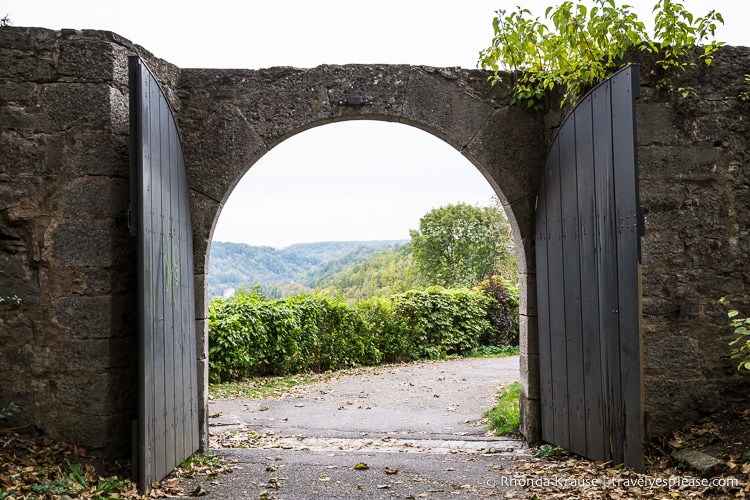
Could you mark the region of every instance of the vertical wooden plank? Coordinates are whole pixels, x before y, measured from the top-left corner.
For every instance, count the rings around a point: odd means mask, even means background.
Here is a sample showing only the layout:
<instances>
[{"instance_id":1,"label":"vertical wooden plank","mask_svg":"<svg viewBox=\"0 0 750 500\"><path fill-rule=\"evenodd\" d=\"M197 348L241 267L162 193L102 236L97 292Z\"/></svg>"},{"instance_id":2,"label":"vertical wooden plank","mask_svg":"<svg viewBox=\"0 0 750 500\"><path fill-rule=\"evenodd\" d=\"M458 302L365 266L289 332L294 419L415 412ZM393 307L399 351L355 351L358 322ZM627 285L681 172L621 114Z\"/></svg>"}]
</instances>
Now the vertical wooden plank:
<instances>
[{"instance_id":1,"label":"vertical wooden plank","mask_svg":"<svg viewBox=\"0 0 750 500\"><path fill-rule=\"evenodd\" d=\"M150 270L147 264L148 258L148 246L143 235L149 233L151 223L149 202L151 189L149 140L150 136L148 116L149 112L148 81L138 58L132 56L129 60L130 109L131 173L131 192L137 200L131 201L131 219L137 227L136 232L140 236L137 248L139 303L138 367L139 371L138 400L139 404L137 428L138 442L134 444L137 462L135 473L142 486L148 480L151 468L150 447L146 445L150 438L150 428L153 412L151 393L145 389L152 381L151 365L147 361L151 356L152 345L148 334L152 320L153 310L145 306L145 302L150 300Z\"/></svg>"},{"instance_id":2,"label":"vertical wooden plank","mask_svg":"<svg viewBox=\"0 0 750 500\"><path fill-rule=\"evenodd\" d=\"M176 445L174 424L175 412L175 380L174 371L175 311L178 307L175 293L176 271L174 267L174 255L176 243L173 236L174 222L173 215L176 167L171 163L171 151L173 138L171 132L171 114L166 101L163 97L160 102L161 169L163 182L163 233L163 250L161 258L161 265L164 275L165 288L164 299L165 308L164 323L164 357L163 361L164 373L165 408L164 415L165 441L165 468L169 474L176 459Z\"/></svg>"},{"instance_id":3,"label":"vertical wooden plank","mask_svg":"<svg viewBox=\"0 0 750 500\"><path fill-rule=\"evenodd\" d=\"M178 154L179 146L179 139L174 122L170 121L169 135L172 190L172 238L176 253L173 257L173 264L177 278L175 285L176 305L174 315L173 355L172 363L173 373L172 387L174 392L173 414L172 419L174 438L174 462L186 456L185 437L184 421L185 415L184 399L185 385L191 383L184 377L184 340L188 330L184 321L185 311L184 304L186 295L184 287L184 278L183 273L186 268L183 258L185 251L185 241L183 231L184 220L182 213L182 206L184 202L182 186L182 172L184 165Z\"/></svg>"},{"instance_id":4,"label":"vertical wooden plank","mask_svg":"<svg viewBox=\"0 0 750 500\"><path fill-rule=\"evenodd\" d=\"M151 115L151 148L154 161L154 184L152 194L154 229L152 243L154 247L151 264L155 279L155 307L156 315L153 328L154 346L152 362L154 367L154 426L155 432L153 436L154 476L160 478L168 473L166 462L166 411L165 372L164 360L165 356L165 324L166 308L165 291L166 287L163 261L165 234L164 236L165 194L166 189L163 168L161 125L161 94L155 81L151 78L150 83L152 88L150 105L153 111Z\"/></svg>"},{"instance_id":5,"label":"vertical wooden plank","mask_svg":"<svg viewBox=\"0 0 750 500\"><path fill-rule=\"evenodd\" d=\"M144 150L148 156L148 174L149 188L144 194L144 216L148 221L143 236L145 273L148 275L147 288L144 292L143 301L149 312L149 318L144 335L145 340L148 344L148 353L145 357L145 362L148 366L149 378L146 387L148 398L148 429L146 434L149 459L149 468L147 472L148 484L150 484L158 458L153 446L153 442L158 431L156 427L158 409L156 403L154 385L158 377L154 363L156 344L158 314L155 305L158 300L158 269L154 268L153 263L158 248L154 244L155 236L158 232L158 206L156 193L160 190L160 181L158 173L158 161L153 150L154 128L152 115L155 111L153 107L153 94L158 91L152 87L152 77L142 68L144 79L144 86L148 89L144 97L144 119L148 136L145 145Z\"/></svg>"},{"instance_id":6,"label":"vertical wooden plank","mask_svg":"<svg viewBox=\"0 0 750 500\"><path fill-rule=\"evenodd\" d=\"M592 116L592 95L583 99L575 111L577 181L578 191L580 256L582 337L583 349L583 374L585 382L586 422L587 443L585 457L606 462L602 397L602 379L599 322L598 281L596 243L596 221L597 217L595 195L594 147Z\"/></svg>"},{"instance_id":7,"label":"vertical wooden plank","mask_svg":"<svg viewBox=\"0 0 750 500\"><path fill-rule=\"evenodd\" d=\"M549 309L547 249L548 240L546 190L546 174L542 181L538 195L535 233L536 265L539 355L540 373L541 439L550 443L554 442L552 378L552 358L550 341L551 339Z\"/></svg>"},{"instance_id":8,"label":"vertical wooden plank","mask_svg":"<svg viewBox=\"0 0 750 500\"><path fill-rule=\"evenodd\" d=\"M560 182L559 143L556 139L550 151L550 162L546 180L547 197L548 253L548 269L549 309L551 340L550 345L552 356L552 377L554 412L553 424L554 428L555 444L569 450L570 445L569 434L569 413L568 398L565 324L566 318L564 288L562 230L562 214Z\"/></svg>"},{"instance_id":9,"label":"vertical wooden plank","mask_svg":"<svg viewBox=\"0 0 750 500\"><path fill-rule=\"evenodd\" d=\"M563 263L563 293L565 349L567 373L568 408L569 430L569 450L577 454L586 455L586 438L585 391L583 371L583 347L581 309L581 295L578 222L579 217L577 179L575 121L575 114L571 114L565 122L559 133L560 155L560 185L562 218L561 222Z\"/></svg>"},{"instance_id":10,"label":"vertical wooden plank","mask_svg":"<svg viewBox=\"0 0 750 500\"><path fill-rule=\"evenodd\" d=\"M612 126L615 139L613 157L616 192L615 196L617 233L618 276L620 343L620 371L622 379L623 421L622 437L623 441L623 461L638 471L643 471L642 434L642 379L641 346L642 340L639 253L638 202L637 183L635 101L639 91L638 69L631 66L620 72L612 78Z\"/></svg>"},{"instance_id":11,"label":"vertical wooden plank","mask_svg":"<svg viewBox=\"0 0 750 500\"><path fill-rule=\"evenodd\" d=\"M602 364L605 419L605 435L609 458L618 462L622 462L622 444L618 436L621 428L622 398L619 369L620 365L619 304L617 278L616 236L615 231L616 213L614 203L615 191L612 151L611 88L609 80L598 88L593 100L594 149L597 225L597 272L599 277L600 335L600 344L602 355Z\"/></svg>"}]
</instances>

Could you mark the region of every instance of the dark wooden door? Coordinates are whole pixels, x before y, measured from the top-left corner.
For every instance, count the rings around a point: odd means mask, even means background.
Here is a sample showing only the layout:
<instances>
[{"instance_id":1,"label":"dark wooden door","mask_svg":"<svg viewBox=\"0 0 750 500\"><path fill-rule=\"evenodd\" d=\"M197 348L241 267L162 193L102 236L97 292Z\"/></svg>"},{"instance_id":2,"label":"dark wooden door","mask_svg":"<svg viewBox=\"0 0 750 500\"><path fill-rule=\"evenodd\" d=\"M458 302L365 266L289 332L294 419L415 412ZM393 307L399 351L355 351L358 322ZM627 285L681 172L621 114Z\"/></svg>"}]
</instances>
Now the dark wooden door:
<instances>
[{"instance_id":1,"label":"dark wooden door","mask_svg":"<svg viewBox=\"0 0 750 500\"><path fill-rule=\"evenodd\" d=\"M154 76L138 57L134 56L129 61L130 81L131 226L138 236L139 306L139 414L136 429L134 471L142 490L148 490L152 481L163 479L177 465L196 451L199 446L195 317L192 235L189 196L182 150L174 119L168 103Z\"/></svg>"},{"instance_id":2,"label":"dark wooden door","mask_svg":"<svg viewBox=\"0 0 750 500\"><path fill-rule=\"evenodd\" d=\"M542 439L580 455L597 460L624 463L639 471L643 469L642 440L643 423L641 343L640 240L642 226L638 201L635 105L639 92L638 66L630 66L620 71L588 93L564 121L548 153L538 201L536 220L536 246Z\"/></svg>"}]
</instances>

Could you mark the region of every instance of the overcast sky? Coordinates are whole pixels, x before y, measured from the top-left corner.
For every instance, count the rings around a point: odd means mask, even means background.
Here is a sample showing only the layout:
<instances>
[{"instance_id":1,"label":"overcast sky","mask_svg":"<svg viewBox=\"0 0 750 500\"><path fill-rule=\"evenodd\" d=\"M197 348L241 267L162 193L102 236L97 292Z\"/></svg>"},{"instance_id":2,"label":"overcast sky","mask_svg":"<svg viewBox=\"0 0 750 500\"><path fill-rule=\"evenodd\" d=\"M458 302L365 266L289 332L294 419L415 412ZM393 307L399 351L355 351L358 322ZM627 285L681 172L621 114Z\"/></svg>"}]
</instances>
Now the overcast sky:
<instances>
[{"instance_id":1,"label":"overcast sky","mask_svg":"<svg viewBox=\"0 0 750 500\"><path fill-rule=\"evenodd\" d=\"M15 26L109 30L115 32L180 67L229 68L261 68L275 66L313 67L322 64L375 63L475 67L479 51L490 43L493 17L497 9L511 10L519 2L541 17L547 5L558 5L558 0L503 0L381 0L374 2L317 0L269 0L261 1L215 0L211 2L140 0L112 3L106 1L66 0L62 1L0 0L0 18L7 13ZM214 239L280 247L299 242L338 240L408 239L408 229L417 227L419 218L431 209L449 203L489 204L494 192L478 171L454 149L428 133L403 125L370 121L355 121L321 126L292 137L269 152L253 166L227 202L215 230ZM727 24L719 29L717 38L731 45L750 45L747 24L750 19L750 3L746 0L685 0L687 9L699 16L714 8L723 14ZM632 0L624 2L635 6L641 20L648 21L655 0Z\"/></svg>"}]
</instances>

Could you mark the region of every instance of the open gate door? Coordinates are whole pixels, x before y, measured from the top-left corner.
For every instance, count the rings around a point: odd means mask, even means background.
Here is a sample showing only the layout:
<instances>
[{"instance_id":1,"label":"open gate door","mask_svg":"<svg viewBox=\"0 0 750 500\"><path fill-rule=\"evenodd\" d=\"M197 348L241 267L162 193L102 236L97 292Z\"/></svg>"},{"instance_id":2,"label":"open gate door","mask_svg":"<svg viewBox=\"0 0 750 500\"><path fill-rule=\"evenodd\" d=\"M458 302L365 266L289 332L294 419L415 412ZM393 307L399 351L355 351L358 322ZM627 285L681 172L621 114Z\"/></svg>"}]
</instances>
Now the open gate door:
<instances>
[{"instance_id":1,"label":"open gate door","mask_svg":"<svg viewBox=\"0 0 750 500\"><path fill-rule=\"evenodd\" d=\"M548 153L540 189L536 217L536 248L542 440L591 459L624 463L640 472L643 468L642 436L643 420L641 344L640 235L642 226L638 201L636 150L635 100L639 93L639 66L628 66L596 87L582 99L562 125Z\"/></svg>"},{"instance_id":2,"label":"open gate door","mask_svg":"<svg viewBox=\"0 0 750 500\"><path fill-rule=\"evenodd\" d=\"M142 490L149 490L152 481L162 479L186 458L193 454L199 446L193 255L189 195L182 151L174 119L167 101L156 80L140 58L133 56L129 58L130 108L131 214L131 231L138 236L139 350L139 415L135 425L133 469Z\"/></svg>"}]
</instances>

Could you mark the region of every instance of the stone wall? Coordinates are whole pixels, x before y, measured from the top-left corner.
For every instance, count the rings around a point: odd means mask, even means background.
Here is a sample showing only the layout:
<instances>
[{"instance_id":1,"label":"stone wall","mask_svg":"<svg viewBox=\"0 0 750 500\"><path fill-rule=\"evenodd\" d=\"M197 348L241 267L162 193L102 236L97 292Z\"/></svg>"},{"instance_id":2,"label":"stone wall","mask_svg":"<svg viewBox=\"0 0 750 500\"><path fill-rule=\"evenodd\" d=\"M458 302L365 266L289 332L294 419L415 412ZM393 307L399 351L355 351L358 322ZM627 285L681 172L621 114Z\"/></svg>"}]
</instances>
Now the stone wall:
<instances>
[{"instance_id":1,"label":"stone wall","mask_svg":"<svg viewBox=\"0 0 750 500\"><path fill-rule=\"evenodd\" d=\"M0 27L0 296L17 295L23 300L17 307L0 303L0 407L14 401L20 408L16 424L34 426L49 434L113 455L130 456L130 426L135 414L136 368L135 243L129 233L127 212L129 204L127 55L132 49L141 50L166 79L177 76L176 70L112 33L63 31Z\"/></svg>"},{"instance_id":2,"label":"stone wall","mask_svg":"<svg viewBox=\"0 0 750 500\"><path fill-rule=\"evenodd\" d=\"M129 455L130 424L135 415L136 258L126 219L129 202L127 55L137 51L156 74L173 105L182 136L190 179L194 224L200 374L206 382L204 281L209 239L224 200L245 171L272 146L309 127L336 120L369 118L400 121L425 129L463 151L502 196L509 211L525 265L522 276L522 356L529 432L534 433L538 372L535 366L535 295L533 260L533 191L546 147L565 112L554 109L543 115L507 107L507 86L487 91L482 72L402 66L362 67L278 68L258 71L180 70L114 34L7 27L0 29L0 296L19 295L23 301L17 306L0 303L0 407L14 400L22 409L17 422L113 455ZM750 104L739 100L744 74L750 72L750 49L724 47L710 68L701 66L687 72L678 84L693 86L698 96L684 99L655 90L650 61L642 61L642 95L638 105L641 204L646 210L646 235L643 241L644 360L648 435L661 434L688 420L748 394L747 376L738 373L728 356L731 333L718 298L725 295L750 312L750 190L750 156L748 152ZM334 106L335 98L362 91L374 74L383 74L377 88L380 107L352 109Z\"/></svg>"},{"instance_id":3,"label":"stone wall","mask_svg":"<svg viewBox=\"0 0 750 500\"><path fill-rule=\"evenodd\" d=\"M748 90L743 78L750 70L750 48L723 47L710 67L702 65L692 69L675 82L675 86L693 87L697 95L682 99L655 89L650 62L644 60L642 71L642 96L637 107L641 202L646 214L646 235L643 241L643 299L646 431L649 436L660 435L683 423L748 396L748 375L737 371L735 361L729 358L732 331L727 325L726 309L717 303L720 297L727 296L742 310L750 312L750 103L739 99L740 92Z\"/></svg>"}]
</instances>

